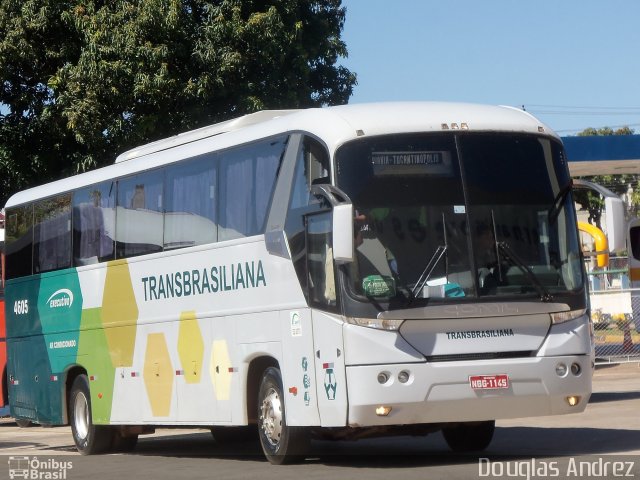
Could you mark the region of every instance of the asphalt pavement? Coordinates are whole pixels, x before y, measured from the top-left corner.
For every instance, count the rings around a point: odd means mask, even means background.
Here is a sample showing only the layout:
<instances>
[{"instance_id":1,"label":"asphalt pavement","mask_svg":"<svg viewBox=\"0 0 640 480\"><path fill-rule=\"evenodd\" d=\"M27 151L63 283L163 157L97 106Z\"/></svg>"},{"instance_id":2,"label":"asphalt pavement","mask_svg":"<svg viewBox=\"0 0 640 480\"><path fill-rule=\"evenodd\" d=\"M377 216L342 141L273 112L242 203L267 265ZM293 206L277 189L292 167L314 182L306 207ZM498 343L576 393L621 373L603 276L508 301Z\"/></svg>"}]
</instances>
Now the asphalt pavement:
<instances>
[{"instance_id":1,"label":"asphalt pavement","mask_svg":"<svg viewBox=\"0 0 640 480\"><path fill-rule=\"evenodd\" d=\"M132 478L141 479L208 478L225 480L234 478L325 479L355 478L365 480L401 476L405 479L459 479L493 477L540 478L623 478L629 473L640 479L640 363L599 367L594 376L594 392L585 413L572 415L528 418L498 421L493 442L485 452L470 456L455 455L449 451L440 433L419 437L382 438L350 442L313 441L313 455L300 465L280 467L269 465L262 456L257 442L237 444L218 444L207 429L182 430L160 429L153 435L142 437L133 453L83 457L75 451L69 427L46 428L38 426L21 429L9 418L0 419L0 479L9 478L13 467L20 466L20 458L28 458L31 478L94 479Z\"/></svg>"}]
</instances>

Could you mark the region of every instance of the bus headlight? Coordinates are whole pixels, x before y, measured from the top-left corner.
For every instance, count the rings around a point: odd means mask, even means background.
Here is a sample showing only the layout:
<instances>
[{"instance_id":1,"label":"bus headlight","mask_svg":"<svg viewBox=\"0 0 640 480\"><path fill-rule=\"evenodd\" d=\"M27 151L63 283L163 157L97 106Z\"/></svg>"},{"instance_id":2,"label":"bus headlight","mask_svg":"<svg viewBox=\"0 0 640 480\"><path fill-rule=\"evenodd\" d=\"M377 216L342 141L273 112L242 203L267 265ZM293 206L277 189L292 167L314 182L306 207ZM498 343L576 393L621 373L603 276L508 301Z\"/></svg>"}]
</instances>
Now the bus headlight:
<instances>
[{"instance_id":1,"label":"bus headlight","mask_svg":"<svg viewBox=\"0 0 640 480\"><path fill-rule=\"evenodd\" d=\"M383 330L394 331L399 329L404 320L388 319L366 318L346 317L347 322L351 324L372 328Z\"/></svg>"},{"instance_id":2,"label":"bus headlight","mask_svg":"<svg viewBox=\"0 0 640 480\"><path fill-rule=\"evenodd\" d=\"M558 324L573 320L585 314L587 309L580 309L578 310L574 310L562 312L552 313L550 314L551 318L552 324Z\"/></svg>"}]
</instances>

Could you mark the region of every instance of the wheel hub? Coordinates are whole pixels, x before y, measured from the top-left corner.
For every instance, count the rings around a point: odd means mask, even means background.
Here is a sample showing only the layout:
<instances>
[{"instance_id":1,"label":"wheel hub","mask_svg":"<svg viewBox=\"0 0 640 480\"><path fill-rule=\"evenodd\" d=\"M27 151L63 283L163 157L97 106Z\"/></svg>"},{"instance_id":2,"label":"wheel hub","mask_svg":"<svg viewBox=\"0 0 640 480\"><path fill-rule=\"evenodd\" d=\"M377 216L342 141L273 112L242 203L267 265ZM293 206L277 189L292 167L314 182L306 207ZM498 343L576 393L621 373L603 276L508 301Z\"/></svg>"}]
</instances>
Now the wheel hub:
<instances>
[{"instance_id":1,"label":"wheel hub","mask_svg":"<svg viewBox=\"0 0 640 480\"><path fill-rule=\"evenodd\" d=\"M282 434L282 420L283 416L281 400L276 390L271 387L263 400L260 411L260 425L266 439L274 446L278 445Z\"/></svg>"},{"instance_id":2,"label":"wheel hub","mask_svg":"<svg viewBox=\"0 0 640 480\"><path fill-rule=\"evenodd\" d=\"M76 432L79 438L84 439L87 437L89 428L89 409L87 400L84 393L80 392L75 396L74 409L74 423Z\"/></svg>"}]
</instances>

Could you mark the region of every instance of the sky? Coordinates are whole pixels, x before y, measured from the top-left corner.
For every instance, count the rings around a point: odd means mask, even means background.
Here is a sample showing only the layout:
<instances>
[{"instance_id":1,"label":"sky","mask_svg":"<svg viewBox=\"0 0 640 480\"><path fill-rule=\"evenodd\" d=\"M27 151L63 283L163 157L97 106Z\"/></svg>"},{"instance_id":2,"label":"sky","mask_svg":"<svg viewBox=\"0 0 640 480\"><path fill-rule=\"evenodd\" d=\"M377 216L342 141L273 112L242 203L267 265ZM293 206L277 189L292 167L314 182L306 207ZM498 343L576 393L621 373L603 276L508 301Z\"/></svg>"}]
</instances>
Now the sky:
<instances>
[{"instance_id":1,"label":"sky","mask_svg":"<svg viewBox=\"0 0 640 480\"><path fill-rule=\"evenodd\" d=\"M349 103L416 100L453 101L522 106L561 135L572 135L588 127L613 127L629 126L640 134L640 0L342 0L347 12L342 38L346 44L349 56L339 62L357 75L358 82Z\"/></svg>"}]
</instances>

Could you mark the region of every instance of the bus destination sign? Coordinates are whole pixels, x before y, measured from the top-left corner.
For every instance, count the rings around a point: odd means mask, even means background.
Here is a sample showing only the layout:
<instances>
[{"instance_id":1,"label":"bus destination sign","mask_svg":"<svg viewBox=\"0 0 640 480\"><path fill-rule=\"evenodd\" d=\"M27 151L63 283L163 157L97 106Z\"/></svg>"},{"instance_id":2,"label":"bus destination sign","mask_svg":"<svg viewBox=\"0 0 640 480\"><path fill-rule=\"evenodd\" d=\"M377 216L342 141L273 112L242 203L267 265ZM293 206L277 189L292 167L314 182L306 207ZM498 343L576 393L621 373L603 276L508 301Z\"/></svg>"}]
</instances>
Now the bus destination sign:
<instances>
[{"instance_id":1,"label":"bus destination sign","mask_svg":"<svg viewBox=\"0 0 640 480\"><path fill-rule=\"evenodd\" d=\"M387 152L372 152L371 157L371 162L375 175L398 175L417 174L440 175L451 175L452 171L451 156L449 151L389 151Z\"/></svg>"}]
</instances>

